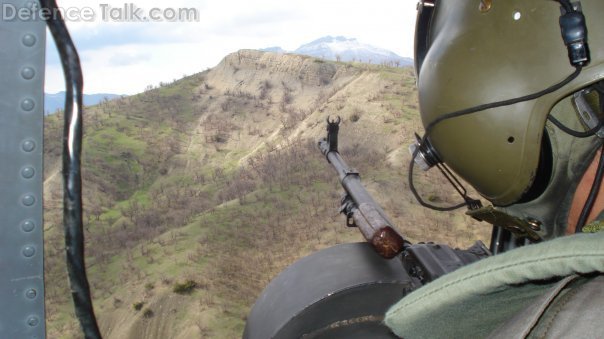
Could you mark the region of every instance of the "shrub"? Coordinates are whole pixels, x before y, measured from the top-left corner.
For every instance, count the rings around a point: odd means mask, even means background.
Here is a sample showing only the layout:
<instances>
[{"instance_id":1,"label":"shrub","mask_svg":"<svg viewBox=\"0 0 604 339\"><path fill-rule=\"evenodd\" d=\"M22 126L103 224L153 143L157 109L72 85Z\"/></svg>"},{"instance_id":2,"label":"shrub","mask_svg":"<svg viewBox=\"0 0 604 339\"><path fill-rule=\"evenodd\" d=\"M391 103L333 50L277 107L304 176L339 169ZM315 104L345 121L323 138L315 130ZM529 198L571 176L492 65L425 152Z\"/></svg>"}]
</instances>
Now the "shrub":
<instances>
[{"instance_id":1,"label":"shrub","mask_svg":"<svg viewBox=\"0 0 604 339\"><path fill-rule=\"evenodd\" d=\"M363 112L360 108L356 107L353 109L353 113L350 118L351 122L354 122L352 123L359 121L360 119L363 114Z\"/></svg>"},{"instance_id":2,"label":"shrub","mask_svg":"<svg viewBox=\"0 0 604 339\"><path fill-rule=\"evenodd\" d=\"M154 316L154 312L150 309L148 308L144 310L143 315L144 318L148 319Z\"/></svg>"},{"instance_id":3,"label":"shrub","mask_svg":"<svg viewBox=\"0 0 604 339\"><path fill-rule=\"evenodd\" d=\"M140 311L144 305L146 303L143 301L138 301L140 302L135 302L133 305L133 309L137 311Z\"/></svg>"},{"instance_id":4,"label":"shrub","mask_svg":"<svg viewBox=\"0 0 604 339\"><path fill-rule=\"evenodd\" d=\"M117 298L114 297L113 302L113 306L116 308L120 307L123 303L123 301L121 299Z\"/></svg>"},{"instance_id":5,"label":"shrub","mask_svg":"<svg viewBox=\"0 0 604 339\"><path fill-rule=\"evenodd\" d=\"M183 283L176 283L173 288L173 292L179 294L183 295L186 294L191 294L196 287L197 289L197 283L193 280L189 279Z\"/></svg>"},{"instance_id":6,"label":"shrub","mask_svg":"<svg viewBox=\"0 0 604 339\"><path fill-rule=\"evenodd\" d=\"M216 134L211 137L211 141L215 143L226 143L229 139L229 135L225 133L219 133L217 134Z\"/></svg>"},{"instance_id":7,"label":"shrub","mask_svg":"<svg viewBox=\"0 0 604 339\"><path fill-rule=\"evenodd\" d=\"M430 194L427 199L429 200L427 201L434 202L442 202L442 201L439 196L434 194Z\"/></svg>"}]
</instances>

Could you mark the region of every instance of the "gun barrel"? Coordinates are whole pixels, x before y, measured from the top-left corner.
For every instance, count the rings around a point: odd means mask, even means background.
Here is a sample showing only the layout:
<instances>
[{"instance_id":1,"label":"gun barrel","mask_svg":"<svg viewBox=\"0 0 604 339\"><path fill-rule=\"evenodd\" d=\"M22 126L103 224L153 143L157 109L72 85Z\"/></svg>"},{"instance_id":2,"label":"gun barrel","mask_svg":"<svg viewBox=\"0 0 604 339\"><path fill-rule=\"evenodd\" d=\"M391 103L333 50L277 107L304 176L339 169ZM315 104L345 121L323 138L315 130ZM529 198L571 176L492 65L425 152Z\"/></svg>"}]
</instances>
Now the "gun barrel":
<instances>
[{"instance_id":1,"label":"gun barrel","mask_svg":"<svg viewBox=\"0 0 604 339\"><path fill-rule=\"evenodd\" d=\"M355 224L359 229L367 241L372 244L377 253L386 258L392 258L404 250L405 242L402 236L396 232L389 219L386 214L364 187L361 183L360 175L348 166L336 150L330 150L329 144L326 139L319 141L319 148L337 172L342 185L354 203L354 207L349 211Z\"/></svg>"}]
</instances>

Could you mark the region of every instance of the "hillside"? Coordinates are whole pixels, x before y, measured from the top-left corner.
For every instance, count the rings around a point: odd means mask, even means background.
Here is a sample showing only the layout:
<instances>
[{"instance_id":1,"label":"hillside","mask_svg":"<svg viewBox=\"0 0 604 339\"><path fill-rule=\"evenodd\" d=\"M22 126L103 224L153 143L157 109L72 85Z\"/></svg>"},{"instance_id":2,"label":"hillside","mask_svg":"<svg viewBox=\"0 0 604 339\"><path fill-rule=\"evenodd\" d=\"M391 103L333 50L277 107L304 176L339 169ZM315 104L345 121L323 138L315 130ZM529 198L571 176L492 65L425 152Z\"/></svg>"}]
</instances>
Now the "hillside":
<instances>
[{"instance_id":1,"label":"hillside","mask_svg":"<svg viewBox=\"0 0 604 339\"><path fill-rule=\"evenodd\" d=\"M463 246L487 236L488 228L471 221L461 213L437 213L420 208L411 197L405 180L409 158L407 146L420 129L413 72L410 68L394 68L356 63L329 62L310 57L243 50L226 56L217 67L133 96L106 102L86 110L83 164L87 262L96 312L105 338L240 338L247 313L259 292L279 271L300 257L334 244L360 240L357 230L346 228L344 218L337 214L341 190L334 173L316 147L316 141L324 135L327 116L341 116L340 153L363 174L363 180L404 235L412 241L432 240ZM78 338L78 328L73 315L64 267L61 223L60 163L61 117L57 115L46 118L45 146L46 268L48 335L52 338ZM418 188L433 202L453 202L457 198L437 175L417 173Z\"/></svg>"}]
</instances>

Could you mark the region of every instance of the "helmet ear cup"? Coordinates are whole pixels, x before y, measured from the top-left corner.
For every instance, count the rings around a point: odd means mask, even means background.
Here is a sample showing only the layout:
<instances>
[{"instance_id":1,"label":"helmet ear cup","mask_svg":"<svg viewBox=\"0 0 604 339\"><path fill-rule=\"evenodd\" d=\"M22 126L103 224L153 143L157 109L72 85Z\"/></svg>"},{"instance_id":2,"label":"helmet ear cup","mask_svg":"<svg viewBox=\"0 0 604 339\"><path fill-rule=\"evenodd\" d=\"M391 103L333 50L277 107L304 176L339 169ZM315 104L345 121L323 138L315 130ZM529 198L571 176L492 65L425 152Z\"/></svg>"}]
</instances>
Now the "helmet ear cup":
<instances>
[{"instance_id":1,"label":"helmet ear cup","mask_svg":"<svg viewBox=\"0 0 604 339\"><path fill-rule=\"evenodd\" d=\"M541 196L545 191L551 179L553 171L553 155L551 142L546 128L542 136L541 148L537 170L536 170L534 179L530 187L522 196L518 203L524 203L529 202Z\"/></svg>"}]
</instances>

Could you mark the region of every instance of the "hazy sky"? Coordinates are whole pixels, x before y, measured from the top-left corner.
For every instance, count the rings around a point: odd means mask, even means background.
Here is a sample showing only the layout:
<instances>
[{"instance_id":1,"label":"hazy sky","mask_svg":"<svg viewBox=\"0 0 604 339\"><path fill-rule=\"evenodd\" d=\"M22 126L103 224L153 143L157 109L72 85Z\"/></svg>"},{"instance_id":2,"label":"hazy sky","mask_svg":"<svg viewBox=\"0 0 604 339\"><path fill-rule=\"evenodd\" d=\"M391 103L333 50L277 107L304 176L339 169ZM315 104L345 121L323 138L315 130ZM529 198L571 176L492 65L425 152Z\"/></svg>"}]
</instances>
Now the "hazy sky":
<instances>
[{"instance_id":1,"label":"hazy sky","mask_svg":"<svg viewBox=\"0 0 604 339\"><path fill-rule=\"evenodd\" d=\"M412 57L416 0L404 0L343 1L337 0L247 0L215 0L209 1L175 0L171 1L137 0L133 2L118 1L58 0L59 6L63 8L69 17L68 26L79 50L84 69L86 93L100 93L135 94L143 91L148 84L156 85L161 81L166 82L213 67L227 54L245 48L255 49L273 46L280 46L287 50L293 50L303 44L327 35L356 38L361 42L388 49L402 56ZM65 89L53 41L48 41L46 91L52 93ZM158 19L168 19L181 8L192 9L192 21L138 21L138 18L153 16ZM129 17L129 9L139 8ZM136 22L123 22L130 19Z\"/></svg>"}]
</instances>

